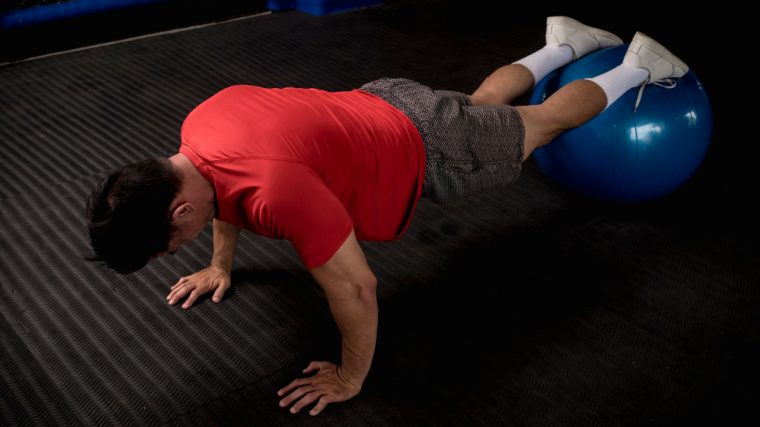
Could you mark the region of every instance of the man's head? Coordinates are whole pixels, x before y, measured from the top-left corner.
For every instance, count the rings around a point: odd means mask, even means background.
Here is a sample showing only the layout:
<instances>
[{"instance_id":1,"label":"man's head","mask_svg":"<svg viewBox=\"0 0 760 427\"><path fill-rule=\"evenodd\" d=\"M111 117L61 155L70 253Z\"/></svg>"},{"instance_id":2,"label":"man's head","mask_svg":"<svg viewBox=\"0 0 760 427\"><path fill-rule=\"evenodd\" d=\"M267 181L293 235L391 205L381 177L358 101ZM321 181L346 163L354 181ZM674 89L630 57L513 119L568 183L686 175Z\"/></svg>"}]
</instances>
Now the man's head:
<instances>
[{"instance_id":1,"label":"man's head","mask_svg":"<svg viewBox=\"0 0 760 427\"><path fill-rule=\"evenodd\" d=\"M112 172L101 181L92 192L87 203L88 226L92 249L96 255L90 259L105 262L107 266L122 274L141 269L151 258L169 251L172 238L181 231L173 217L175 200L182 190L183 184L183 173L168 158L158 158L145 160L124 166Z\"/></svg>"}]
</instances>

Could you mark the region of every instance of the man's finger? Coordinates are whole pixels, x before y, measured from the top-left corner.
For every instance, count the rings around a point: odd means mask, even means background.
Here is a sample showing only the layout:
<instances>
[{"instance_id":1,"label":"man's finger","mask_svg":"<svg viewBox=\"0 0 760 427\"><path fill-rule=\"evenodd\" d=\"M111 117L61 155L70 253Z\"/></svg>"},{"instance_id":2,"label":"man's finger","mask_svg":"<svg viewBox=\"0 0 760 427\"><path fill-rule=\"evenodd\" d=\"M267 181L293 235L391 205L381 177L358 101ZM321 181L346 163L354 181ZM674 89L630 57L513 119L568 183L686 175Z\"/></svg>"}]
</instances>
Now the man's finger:
<instances>
[{"instance_id":1,"label":"man's finger","mask_svg":"<svg viewBox=\"0 0 760 427\"><path fill-rule=\"evenodd\" d=\"M315 388L309 385L308 385L297 388L280 401L280 406L284 407L288 406L305 395L315 390ZM301 407L296 406L300 404L297 402L294 406L298 407L299 410L303 405L299 406Z\"/></svg>"},{"instance_id":2,"label":"man's finger","mask_svg":"<svg viewBox=\"0 0 760 427\"><path fill-rule=\"evenodd\" d=\"M328 396L330 395L324 395L326 396L322 396L314 407L309 413L310 415L314 416L319 414L328 404L333 402L333 400Z\"/></svg>"},{"instance_id":3,"label":"man's finger","mask_svg":"<svg viewBox=\"0 0 760 427\"><path fill-rule=\"evenodd\" d=\"M179 286L184 283L184 282L188 280L188 277L182 277L176 284L171 287L171 289L173 289Z\"/></svg>"},{"instance_id":4,"label":"man's finger","mask_svg":"<svg viewBox=\"0 0 760 427\"><path fill-rule=\"evenodd\" d=\"M317 371L321 369L321 362L313 361L301 372L306 373L310 373L316 370Z\"/></svg>"},{"instance_id":5,"label":"man's finger","mask_svg":"<svg viewBox=\"0 0 760 427\"><path fill-rule=\"evenodd\" d=\"M224 294L228 288L228 286L220 285L216 290L213 295L213 296L212 300L216 303L220 302L224 295Z\"/></svg>"},{"instance_id":6,"label":"man's finger","mask_svg":"<svg viewBox=\"0 0 760 427\"><path fill-rule=\"evenodd\" d=\"M310 383L309 379L305 379L301 378L303 379L297 379L293 381L285 387L279 390L278 393L279 396L283 396L291 391L296 388L306 384L310 384Z\"/></svg>"},{"instance_id":7,"label":"man's finger","mask_svg":"<svg viewBox=\"0 0 760 427\"><path fill-rule=\"evenodd\" d=\"M192 288L188 286L184 286L171 291L167 299L169 299L169 304L172 305L178 301L180 299L189 293L192 289Z\"/></svg>"},{"instance_id":8,"label":"man's finger","mask_svg":"<svg viewBox=\"0 0 760 427\"><path fill-rule=\"evenodd\" d=\"M292 413L297 413L302 409L315 401L323 392L315 390L306 394L299 400L293 405L290 411Z\"/></svg>"},{"instance_id":9,"label":"man's finger","mask_svg":"<svg viewBox=\"0 0 760 427\"><path fill-rule=\"evenodd\" d=\"M202 292L199 292L198 289L194 289L190 294L185 302L182 306L183 310L184 309L190 308L195 301Z\"/></svg>"},{"instance_id":10,"label":"man's finger","mask_svg":"<svg viewBox=\"0 0 760 427\"><path fill-rule=\"evenodd\" d=\"M193 285L191 279L186 277L181 280L176 284L170 288L172 292L176 292L188 286L189 286Z\"/></svg>"},{"instance_id":11,"label":"man's finger","mask_svg":"<svg viewBox=\"0 0 760 427\"><path fill-rule=\"evenodd\" d=\"M177 286L176 284L174 288L173 286L168 296L167 295L167 299L171 299L174 296L179 292L181 288L175 287Z\"/></svg>"}]
</instances>

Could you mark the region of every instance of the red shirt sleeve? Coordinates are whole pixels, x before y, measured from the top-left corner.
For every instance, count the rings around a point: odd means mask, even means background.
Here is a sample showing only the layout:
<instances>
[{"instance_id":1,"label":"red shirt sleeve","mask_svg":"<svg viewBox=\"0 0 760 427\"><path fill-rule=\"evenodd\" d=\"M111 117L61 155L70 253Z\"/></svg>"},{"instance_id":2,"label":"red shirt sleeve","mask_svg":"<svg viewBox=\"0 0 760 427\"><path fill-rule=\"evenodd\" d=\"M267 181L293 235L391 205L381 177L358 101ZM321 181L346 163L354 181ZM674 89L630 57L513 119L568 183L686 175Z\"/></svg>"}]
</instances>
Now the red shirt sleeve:
<instances>
[{"instance_id":1,"label":"red shirt sleeve","mask_svg":"<svg viewBox=\"0 0 760 427\"><path fill-rule=\"evenodd\" d=\"M353 223L346 209L340 201L322 182L320 178L305 166L297 163L284 161L273 161L272 174L268 175L267 186L249 193L245 199L247 218L250 225L262 235L270 234L288 240L296 250L308 269L319 267L328 261L350 234L353 228Z\"/></svg>"}]
</instances>

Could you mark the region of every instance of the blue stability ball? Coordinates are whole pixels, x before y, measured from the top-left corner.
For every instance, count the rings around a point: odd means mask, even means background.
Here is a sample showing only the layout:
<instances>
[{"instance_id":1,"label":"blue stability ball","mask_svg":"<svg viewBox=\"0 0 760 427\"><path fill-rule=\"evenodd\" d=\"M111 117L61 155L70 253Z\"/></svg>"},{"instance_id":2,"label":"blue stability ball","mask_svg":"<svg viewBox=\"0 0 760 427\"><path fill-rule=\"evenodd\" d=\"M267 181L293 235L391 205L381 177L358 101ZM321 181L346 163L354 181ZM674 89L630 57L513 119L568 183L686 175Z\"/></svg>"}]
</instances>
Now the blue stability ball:
<instances>
[{"instance_id":1,"label":"blue stability ball","mask_svg":"<svg viewBox=\"0 0 760 427\"><path fill-rule=\"evenodd\" d=\"M617 202L639 202L660 198L676 190L692 177L704 159L712 136L712 108L704 88L694 71L690 71L676 82L676 86L669 89L650 84L645 87L639 106L634 110L639 87L629 90L602 113L580 127L569 130L549 144L534 151L534 157L541 169L553 182L580 193L600 199ZM530 104L540 104L563 85L579 79L594 77L620 65L628 48L627 44L594 52L548 75L537 84L530 99Z\"/></svg>"}]
</instances>

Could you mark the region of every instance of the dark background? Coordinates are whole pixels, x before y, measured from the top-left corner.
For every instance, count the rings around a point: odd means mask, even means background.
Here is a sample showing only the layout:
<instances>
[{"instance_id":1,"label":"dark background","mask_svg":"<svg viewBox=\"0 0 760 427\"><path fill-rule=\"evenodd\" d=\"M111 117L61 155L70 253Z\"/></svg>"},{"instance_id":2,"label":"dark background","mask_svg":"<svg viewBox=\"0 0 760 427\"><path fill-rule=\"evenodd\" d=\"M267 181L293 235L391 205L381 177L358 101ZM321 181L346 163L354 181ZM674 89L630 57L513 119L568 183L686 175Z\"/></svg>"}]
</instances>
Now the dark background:
<instances>
[{"instance_id":1,"label":"dark background","mask_svg":"<svg viewBox=\"0 0 760 427\"><path fill-rule=\"evenodd\" d=\"M758 404L760 299L755 198L756 141L750 116L753 86L752 50L739 45L751 28L740 10L676 4L618 4L602 7L538 3L505 10L504 3L440 0L389 0L374 6L320 17L289 9L245 20L61 54L56 52L267 11L263 2L175 1L2 32L0 85L0 419L11 425L362 425L668 426L701 423L735 425L754 418ZM176 279L202 268L212 255L210 228L172 257L162 257L135 274L120 276L83 260L88 248L82 219L83 201L94 184L108 170L133 160L176 152L181 121L192 108L223 87L239 83L346 90L381 76L411 77L436 88L471 91L490 71L541 48L547 15L568 15L629 39L638 29L662 42L697 72L711 99L714 116L713 140L703 164L687 185L663 199L645 203L617 205L587 199L549 182L531 158L516 185L444 207L421 200L408 231L398 242L361 244L379 281L380 323L377 354L361 395L347 403L331 405L321 416L291 415L277 406L276 390L291 381L310 360L339 360L339 339L322 294L287 244L245 234L237 251L232 288L218 305L203 297L190 311L167 306L163 299Z\"/></svg>"}]
</instances>

